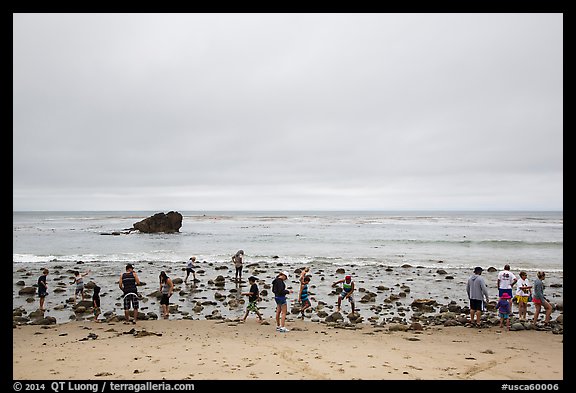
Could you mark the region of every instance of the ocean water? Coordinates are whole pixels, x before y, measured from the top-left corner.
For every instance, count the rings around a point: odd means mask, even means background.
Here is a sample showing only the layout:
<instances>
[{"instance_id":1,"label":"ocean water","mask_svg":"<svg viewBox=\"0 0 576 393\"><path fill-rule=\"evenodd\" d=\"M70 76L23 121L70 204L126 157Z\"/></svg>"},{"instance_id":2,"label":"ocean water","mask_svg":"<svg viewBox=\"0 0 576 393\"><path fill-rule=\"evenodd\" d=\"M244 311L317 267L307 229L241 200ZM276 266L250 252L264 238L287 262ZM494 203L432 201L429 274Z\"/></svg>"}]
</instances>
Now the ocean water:
<instances>
[{"instance_id":1,"label":"ocean water","mask_svg":"<svg viewBox=\"0 0 576 393\"><path fill-rule=\"evenodd\" d=\"M136 231L116 236L106 234L131 228L133 224L157 212L115 212L13 212L13 264L16 269L19 264L46 266L72 262L105 266L121 266L128 262L182 264L193 254L200 261L227 263L238 249L245 250L245 263L274 260L292 266L312 265L318 268L329 268L341 265L352 266L359 269L372 266L398 266L407 265L435 268L472 270L474 266L502 268L508 262L515 270L563 272L563 212L199 212L181 211L184 222L178 234L144 234Z\"/></svg>"}]
</instances>

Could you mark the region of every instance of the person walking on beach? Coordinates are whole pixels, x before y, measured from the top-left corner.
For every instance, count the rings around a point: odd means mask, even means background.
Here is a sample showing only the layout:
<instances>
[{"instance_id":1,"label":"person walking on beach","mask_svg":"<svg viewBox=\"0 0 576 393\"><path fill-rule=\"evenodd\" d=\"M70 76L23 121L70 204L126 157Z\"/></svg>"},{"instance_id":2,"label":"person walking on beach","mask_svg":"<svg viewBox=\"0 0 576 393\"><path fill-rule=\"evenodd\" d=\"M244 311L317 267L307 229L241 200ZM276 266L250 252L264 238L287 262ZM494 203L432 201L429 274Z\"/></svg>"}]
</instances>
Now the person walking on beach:
<instances>
[{"instance_id":1,"label":"person walking on beach","mask_svg":"<svg viewBox=\"0 0 576 393\"><path fill-rule=\"evenodd\" d=\"M193 282L197 282L196 281L194 266L194 262L196 261L196 257L195 256L191 256L193 257L190 257L187 263L186 270L186 277L184 280L185 284L187 284L187 280L191 272L193 275Z\"/></svg>"},{"instance_id":2,"label":"person walking on beach","mask_svg":"<svg viewBox=\"0 0 576 393\"><path fill-rule=\"evenodd\" d=\"M535 309L533 320L533 325L537 324L542 305L545 309L545 314L544 325L548 325L550 323L550 319L552 311L552 307L546 298L544 294L545 285L543 281L545 278L545 273L540 270L537 274L537 278L534 282L533 289L533 301Z\"/></svg>"},{"instance_id":3,"label":"person walking on beach","mask_svg":"<svg viewBox=\"0 0 576 393\"><path fill-rule=\"evenodd\" d=\"M301 305L301 314L300 318L304 320L305 314L305 310L311 307L311 303L309 297L308 288L309 282L310 284L311 279L309 275L305 275L301 282L299 293L299 298Z\"/></svg>"},{"instance_id":4,"label":"person walking on beach","mask_svg":"<svg viewBox=\"0 0 576 393\"><path fill-rule=\"evenodd\" d=\"M133 265L129 263L126 266L126 271L120 276L119 285L124 294L123 301L125 320L125 324L130 323L130 318L129 311L131 306L133 309L133 318L132 323L135 324L137 320L138 314L139 302L137 290L137 286L140 282L138 275L134 270Z\"/></svg>"},{"instance_id":5,"label":"person walking on beach","mask_svg":"<svg viewBox=\"0 0 576 393\"><path fill-rule=\"evenodd\" d=\"M232 258L232 262L234 263L235 269L235 281L240 283L242 276L243 260L244 252L243 250L239 250Z\"/></svg>"},{"instance_id":6,"label":"person walking on beach","mask_svg":"<svg viewBox=\"0 0 576 393\"><path fill-rule=\"evenodd\" d=\"M508 293L509 297L508 297L510 305L510 309L512 310L512 296L513 298L512 288L517 282L517 278L510 270L510 265L505 263L504 269L498 273L497 283L497 287L499 292L499 297L501 297L503 293Z\"/></svg>"},{"instance_id":7,"label":"person walking on beach","mask_svg":"<svg viewBox=\"0 0 576 393\"><path fill-rule=\"evenodd\" d=\"M473 275L468 278L466 289L470 304L470 319L471 327L480 327L481 323L481 316L484 309L484 304L489 302L487 286L484 280L481 276L483 269L480 267L475 267Z\"/></svg>"},{"instance_id":8,"label":"person walking on beach","mask_svg":"<svg viewBox=\"0 0 576 393\"><path fill-rule=\"evenodd\" d=\"M497 304L497 308L500 319L500 323L499 327L502 328L505 319L506 322L506 326L509 331L510 329L510 322L511 304L509 300L511 296L505 291L501 296Z\"/></svg>"},{"instance_id":9,"label":"person walking on beach","mask_svg":"<svg viewBox=\"0 0 576 393\"><path fill-rule=\"evenodd\" d=\"M346 275L345 278L337 281L332 284L333 287L341 283L342 283L342 290L338 298L337 308L337 312L340 312L341 308L341 303L343 299L348 299L351 305L352 313L356 312L355 311L355 304L353 296L355 289L355 284L350 275Z\"/></svg>"},{"instance_id":10,"label":"person walking on beach","mask_svg":"<svg viewBox=\"0 0 576 393\"><path fill-rule=\"evenodd\" d=\"M257 302L260 298L259 293L259 289L256 283L257 278L253 276L249 276L248 280L250 284L250 288L248 292L243 292L242 295L248 296L249 303L246 309L245 314L241 322L245 322L250 312L254 312L258 317L260 322L264 321L263 320L262 316L258 309Z\"/></svg>"},{"instance_id":11,"label":"person walking on beach","mask_svg":"<svg viewBox=\"0 0 576 393\"><path fill-rule=\"evenodd\" d=\"M169 300L173 293L174 287L173 281L170 279L164 271L161 271L159 276L160 282L160 286L161 298L160 303L162 310L163 318L168 320L169 314Z\"/></svg>"},{"instance_id":12,"label":"person walking on beach","mask_svg":"<svg viewBox=\"0 0 576 393\"><path fill-rule=\"evenodd\" d=\"M49 274L49 270L45 268L44 267L42 274L38 279L37 282L38 288L39 306L40 311L45 311L44 305L45 301L45 298L48 293L47 292L48 285L47 282L47 275Z\"/></svg>"},{"instance_id":13,"label":"person walking on beach","mask_svg":"<svg viewBox=\"0 0 576 393\"><path fill-rule=\"evenodd\" d=\"M74 275L75 277L73 283L72 281L73 286L75 283L74 303L75 305L77 297L77 296L81 296L81 300L84 300L84 286L83 277L87 276L90 272L90 269L86 272L81 274L79 271L74 271Z\"/></svg>"},{"instance_id":14,"label":"person walking on beach","mask_svg":"<svg viewBox=\"0 0 576 393\"><path fill-rule=\"evenodd\" d=\"M101 305L100 298L100 292L101 288L97 285L95 285L93 289L92 301L93 303L93 311L95 323L100 321L98 319L101 312L100 303Z\"/></svg>"},{"instance_id":15,"label":"person walking on beach","mask_svg":"<svg viewBox=\"0 0 576 393\"><path fill-rule=\"evenodd\" d=\"M527 278L527 274L524 270L519 273L520 278L517 283L516 295L516 300L518 304L518 315L520 320L525 322L527 315L527 309L528 301L532 291L532 286L530 282Z\"/></svg>"},{"instance_id":16,"label":"person walking on beach","mask_svg":"<svg viewBox=\"0 0 576 393\"><path fill-rule=\"evenodd\" d=\"M287 313L287 302L286 295L292 293L292 291L287 289L284 281L288 278L289 274L287 271L282 271L272 282L272 291L275 295L275 301L277 305L276 310L276 330L280 332L287 332L290 330L285 327L285 321Z\"/></svg>"}]
</instances>

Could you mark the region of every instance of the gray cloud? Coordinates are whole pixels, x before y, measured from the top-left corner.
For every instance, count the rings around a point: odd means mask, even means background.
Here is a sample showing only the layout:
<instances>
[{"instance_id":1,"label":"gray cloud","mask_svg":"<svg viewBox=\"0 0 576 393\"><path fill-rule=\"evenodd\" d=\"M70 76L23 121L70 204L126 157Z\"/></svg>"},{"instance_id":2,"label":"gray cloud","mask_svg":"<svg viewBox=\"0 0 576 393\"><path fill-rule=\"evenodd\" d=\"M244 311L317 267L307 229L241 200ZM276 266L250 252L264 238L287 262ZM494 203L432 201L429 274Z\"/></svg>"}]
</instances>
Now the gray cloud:
<instances>
[{"instance_id":1,"label":"gray cloud","mask_svg":"<svg viewBox=\"0 0 576 393\"><path fill-rule=\"evenodd\" d=\"M563 14L15 14L13 20L13 179L14 209L181 209L391 209L562 209L563 139Z\"/></svg>"}]
</instances>

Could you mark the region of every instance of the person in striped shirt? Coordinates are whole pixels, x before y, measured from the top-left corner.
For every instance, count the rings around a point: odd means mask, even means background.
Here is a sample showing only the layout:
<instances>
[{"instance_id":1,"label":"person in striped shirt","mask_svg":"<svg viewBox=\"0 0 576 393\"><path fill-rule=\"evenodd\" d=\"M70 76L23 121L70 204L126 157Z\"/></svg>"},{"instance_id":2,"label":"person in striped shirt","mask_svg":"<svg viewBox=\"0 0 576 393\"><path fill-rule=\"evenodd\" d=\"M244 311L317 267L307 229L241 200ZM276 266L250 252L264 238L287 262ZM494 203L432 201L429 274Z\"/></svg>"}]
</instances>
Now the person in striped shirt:
<instances>
[{"instance_id":1,"label":"person in striped shirt","mask_svg":"<svg viewBox=\"0 0 576 393\"><path fill-rule=\"evenodd\" d=\"M308 287L309 282L310 283L311 279L309 275L305 275L301 282L299 294L299 298L301 303L301 314L300 319L304 319L305 315L304 313L306 309L310 308L311 307L311 303L309 298Z\"/></svg>"},{"instance_id":2,"label":"person in striped shirt","mask_svg":"<svg viewBox=\"0 0 576 393\"><path fill-rule=\"evenodd\" d=\"M341 308L341 301L346 298L351 304L353 314L355 311L355 305L353 295L354 290L355 292L355 285L350 275L346 275L345 278L337 281L332 284L333 287L338 284L342 283L343 287L339 297L338 298L337 312L340 312Z\"/></svg>"}]
</instances>

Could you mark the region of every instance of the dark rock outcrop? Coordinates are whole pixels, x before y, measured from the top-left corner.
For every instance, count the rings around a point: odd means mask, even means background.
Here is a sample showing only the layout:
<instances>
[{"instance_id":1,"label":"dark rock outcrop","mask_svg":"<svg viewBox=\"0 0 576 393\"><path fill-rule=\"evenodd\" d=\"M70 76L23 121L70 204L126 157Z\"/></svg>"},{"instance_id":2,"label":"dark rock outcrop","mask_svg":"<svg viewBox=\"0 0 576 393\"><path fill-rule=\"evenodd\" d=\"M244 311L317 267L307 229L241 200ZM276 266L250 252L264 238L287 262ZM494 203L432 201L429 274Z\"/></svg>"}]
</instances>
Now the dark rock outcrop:
<instances>
[{"instance_id":1,"label":"dark rock outcrop","mask_svg":"<svg viewBox=\"0 0 576 393\"><path fill-rule=\"evenodd\" d=\"M144 233L159 233L157 232L171 233L178 232L182 225L182 215L177 212L171 211L167 213L158 213L132 225L134 229Z\"/></svg>"}]
</instances>

